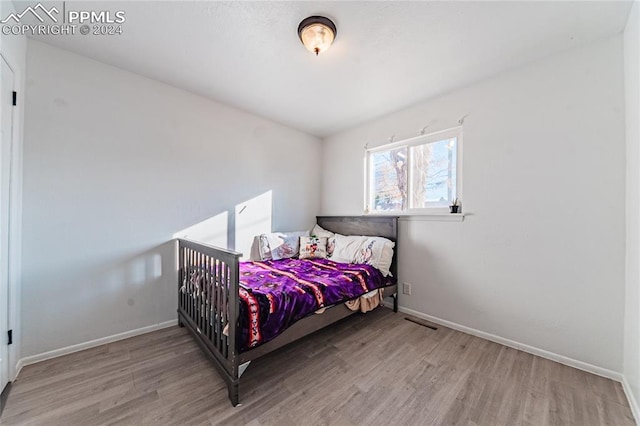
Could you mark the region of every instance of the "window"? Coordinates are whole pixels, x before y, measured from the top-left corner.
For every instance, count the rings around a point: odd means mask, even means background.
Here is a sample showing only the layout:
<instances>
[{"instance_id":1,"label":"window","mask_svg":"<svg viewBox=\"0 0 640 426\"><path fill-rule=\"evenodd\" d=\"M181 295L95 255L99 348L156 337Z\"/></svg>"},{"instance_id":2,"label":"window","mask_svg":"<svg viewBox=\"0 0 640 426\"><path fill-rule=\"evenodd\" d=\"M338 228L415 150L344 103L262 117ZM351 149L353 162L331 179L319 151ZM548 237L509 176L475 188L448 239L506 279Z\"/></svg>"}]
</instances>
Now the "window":
<instances>
[{"instance_id":1,"label":"window","mask_svg":"<svg viewBox=\"0 0 640 426\"><path fill-rule=\"evenodd\" d=\"M462 127L453 129L414 138L367 150L366 157L366 201L365 210L371 213L393 212L436 213L448 211L448 207L461 195L461 167Z\"/></svg>"}]
</instances>

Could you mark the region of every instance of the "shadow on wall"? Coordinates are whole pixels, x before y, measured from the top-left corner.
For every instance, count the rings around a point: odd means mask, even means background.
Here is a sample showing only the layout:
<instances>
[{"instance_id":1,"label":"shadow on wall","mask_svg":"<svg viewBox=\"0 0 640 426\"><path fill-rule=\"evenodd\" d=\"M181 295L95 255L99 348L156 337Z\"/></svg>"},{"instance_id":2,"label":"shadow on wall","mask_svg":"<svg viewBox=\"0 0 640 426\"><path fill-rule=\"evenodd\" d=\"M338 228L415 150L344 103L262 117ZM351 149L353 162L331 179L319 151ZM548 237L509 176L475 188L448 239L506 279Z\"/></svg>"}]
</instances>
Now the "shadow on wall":
<instances>
[{"instance_id":1,"label":"shadow on wall","mask_svg":"<svg viewBox=\"0 0 640 426\"><path fill-rule=\"evenodd\" d=\"M63 323L70 330L75 330L62 340L44 327L36 328L29 342L36 340L43 349L37 350L30 346L25 348L25 356L91 340L95 338L150 325L148 319L153 318L158 322L170 320L166 313L173 311L177 294L177 287L171 283L177 283L177 274L175 262L175 243L171 240L147 250L118 258L105 263L101 260L77 264L72 275L66 270L56 270L48 269L46 276L36 277L44 282L57 283L41 293L42 299L39 303L40 318L25 318L24 321L37 323L42 318L55 318ZM46 303L56 297L48 291L65 294L66 299L74 309L69 311L68 306L55 303Z\"/></svg>"},{"instance_id":2,"label":"shadow on wall","mask_svg":"<svg viewBox=\"0 0 640 426\"><path fill-rule=\"evenodd\" d=\"M126 283L133 287L143 285L158 279L163 276L163 256L166 252L166 248L170 246L172 242L168 242L136 255L123 262L119 263L117 267L108 267L104 275L105 279L104 286L106 290L114 289L120 287Z\"/></svg>"},{"instance_id":3,"label":"shadow on wall","mask_svg":"<svg viewBox=\"0 0 640 426\"><path fill-rule=\"evenodd\" d=\"M237 204L233 212L225 211L175 233L172 238L183 238L237 251L243 254L242 259L248 259L251 255L254 236L264 233L272 232L272 214L273 210L272 191L270 190L264 193L246 201Z\"/></svg>"}]
</instances>

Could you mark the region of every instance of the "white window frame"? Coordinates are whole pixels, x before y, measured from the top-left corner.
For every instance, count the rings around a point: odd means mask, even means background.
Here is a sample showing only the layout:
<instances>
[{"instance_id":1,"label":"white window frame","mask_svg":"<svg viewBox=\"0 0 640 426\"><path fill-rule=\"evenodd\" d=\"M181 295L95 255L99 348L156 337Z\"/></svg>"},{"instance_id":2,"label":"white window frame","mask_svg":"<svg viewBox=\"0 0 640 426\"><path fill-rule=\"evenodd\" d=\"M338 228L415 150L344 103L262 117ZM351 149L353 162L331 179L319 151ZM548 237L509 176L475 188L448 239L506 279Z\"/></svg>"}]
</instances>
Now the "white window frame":
<instances>
[{"instance_id":1,"label":"white window frame","mask_svg":"<svg viewBox=\"0 0 640 426\"><path fill-rule=\"evenodd\" d=\"M448 139L456 138L456 188L455 197L462 201L463 187L462 173L463 155L463 131L462 126L452 128L448 129L371 148L365 149L364 168L364 210L366 214L385 215L424 215L449 213L449 207L436 207L412 208L410 195L413 183L413 170L410 152L411 147L437 142ZM404 147L407 147L407 191L408 197L406 210L392 210L384 211L370 210L373 206L373 194L371 190L371 184L373 169L371 166L371 154Z\"/></svg>"}]
</instances>

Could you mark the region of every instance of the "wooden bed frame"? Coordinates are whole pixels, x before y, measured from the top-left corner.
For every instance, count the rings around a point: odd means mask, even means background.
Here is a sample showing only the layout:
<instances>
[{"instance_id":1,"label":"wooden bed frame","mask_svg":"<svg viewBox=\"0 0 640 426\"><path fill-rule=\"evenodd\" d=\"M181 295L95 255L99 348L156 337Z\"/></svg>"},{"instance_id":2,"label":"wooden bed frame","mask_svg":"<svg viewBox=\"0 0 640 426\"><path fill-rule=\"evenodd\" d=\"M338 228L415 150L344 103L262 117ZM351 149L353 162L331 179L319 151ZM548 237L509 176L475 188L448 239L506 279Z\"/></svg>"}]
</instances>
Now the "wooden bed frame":
<instances>
[{"instance_id":1,"label":"wooden bed frame","mask_svg":"<svg viewBox=\"0 0 640 426\"><path fill-rule=\"evenodd\" d=\"M227 384L230 402L235 406L239 403L239 379L251 361L353 314L358 312L349 309L342 303L330 307L322 314L309 316L295 323L276 338L253 349L240 353L238 340L239 332L239 264L242 254L236 252L178 238L179 294L178 319L180 327L185 327L189 330L203 350L210 358ZM390 270L397 278L397 217L381 216L317 216L317 223L325 229L344 235L382 236L396 242L393 261ZM201 278L211 290L205 296L195 287L189 278L193 272L207 270ZM397 312L397 284L384 288L384 297L394 297L394 312Z\"/></svg>"}]
</instances>

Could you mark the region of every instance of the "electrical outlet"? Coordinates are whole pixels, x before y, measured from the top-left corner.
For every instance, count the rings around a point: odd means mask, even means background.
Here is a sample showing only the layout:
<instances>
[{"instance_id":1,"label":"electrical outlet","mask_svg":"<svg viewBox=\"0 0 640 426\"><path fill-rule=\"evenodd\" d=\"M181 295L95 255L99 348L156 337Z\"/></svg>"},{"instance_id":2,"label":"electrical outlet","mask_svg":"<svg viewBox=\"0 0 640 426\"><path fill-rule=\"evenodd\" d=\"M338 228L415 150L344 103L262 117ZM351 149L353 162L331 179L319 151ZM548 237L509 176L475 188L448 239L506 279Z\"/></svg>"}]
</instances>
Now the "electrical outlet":
<instances>
[{"instance_id":1,"label":"electrical outlet","mask_svg":"<svg viewBox=\"0 0 640 426\"><path fill-rule=\"evenodd\" d=\"M411 295L411 284L409 283L403 283L403 294L407 295Z\"/></svg>"}]
</instances>

